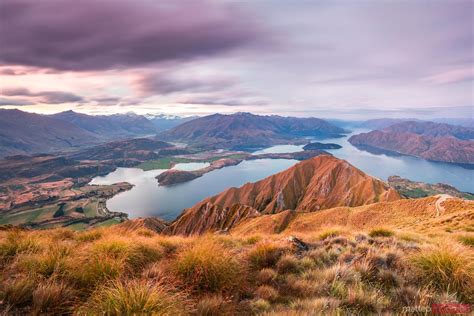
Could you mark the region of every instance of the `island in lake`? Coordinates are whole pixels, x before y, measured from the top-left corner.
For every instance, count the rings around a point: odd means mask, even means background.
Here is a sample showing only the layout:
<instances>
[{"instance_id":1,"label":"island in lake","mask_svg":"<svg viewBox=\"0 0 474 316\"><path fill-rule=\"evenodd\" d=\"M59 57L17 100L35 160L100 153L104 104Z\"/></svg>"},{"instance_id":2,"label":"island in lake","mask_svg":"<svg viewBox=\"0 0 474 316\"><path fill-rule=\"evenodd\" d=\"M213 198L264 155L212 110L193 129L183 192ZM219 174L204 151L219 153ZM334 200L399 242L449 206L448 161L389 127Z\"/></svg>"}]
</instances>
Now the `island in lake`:
<instances>
[{"instance_id":1,"label":"island in lake","mask_svg":"<svg viewBox=\"0 0 474 316\"><path fill-rule=\"evenodd\" d=\"M342 146L334 143L325 143L317 142L313 142L308 144L303 147L303 150L323 150L338 149L342 148Z\"/></svg>"}]
</instances>

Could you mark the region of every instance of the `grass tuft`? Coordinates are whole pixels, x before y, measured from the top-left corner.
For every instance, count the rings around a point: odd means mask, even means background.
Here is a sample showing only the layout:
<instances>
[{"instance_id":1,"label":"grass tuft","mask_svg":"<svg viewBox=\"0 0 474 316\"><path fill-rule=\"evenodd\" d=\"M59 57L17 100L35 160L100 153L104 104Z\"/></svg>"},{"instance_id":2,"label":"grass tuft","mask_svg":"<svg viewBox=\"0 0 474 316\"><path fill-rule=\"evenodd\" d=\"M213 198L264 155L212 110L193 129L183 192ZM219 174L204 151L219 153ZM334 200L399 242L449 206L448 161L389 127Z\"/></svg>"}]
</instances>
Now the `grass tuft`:
<instances>
[{"instance_id":1,"label":"grass tuft","mask_svg":"<svg viewBox=\"0 0 474 316\"><path fill-rule=\"evenodd\" d=\"M172 268L177 277L181 280L182 284L189 286L193 291L214 292L218 292L224 290L229 290L235 288L239 285L240 279L241 267L238 261L233 259L232 254L220 244L209 238L205 238L197 244L182 251L178 256Z\"/></svg>"},{"instance_id":2,"label":"grass tuft","mask_svg":"<svg viewBox=\"0 0 474 316\"><path fill-rule=\"evenodd\" d=\"M64 283L48 282L46 283L40 283L33 293L33 303L32 308L35 314L65 314L71 309L72 303L71 299L74 295L72 290Z\"/></svg>"},{"instance_id":3,"label":"grass tuft","mask_svg":"<svg viewBox=\"0 0 474 316\"><path fill-rule=\"evenodd\" d=\"M263 299L267 301L273 302L274 301L278 298L278 294L279 295L277 290L271 286L267 285L262 285L256 289L255 294L257 298Z\"/></svg>"},{"instance_id":4,"label":"grass tuft","mask_svg":"<svg viewBox=\"0 0 474 316\"><path fill-rule=\"evenodd\" d=\"M474 300L474 258L471 252L465 248L444 245L439 247L434 248L416 254L411 257L411 261L414 267L414 271L423 284L448 292L456 292L461 298L467 302Z\"/></svg>"},{"instance_id":5,"label":"grass tuft","mask_svg":"<svg viewBox=\"0 0 474 316\"><path fill-rule=\"evenodd\" d=\"M256 278L258 283L261 284L269 284L275 281L278 275L276 271L270 268L265 268L258 272L258 273Z\"/></svg>"},{"instance_id":6,"label":"grass tuft","mask_svg":"<svg viewBox=\"0 0 474 316\"><path fill-rule=\"evenodd\" d=\"M233 314L229 307L229 302L220 295L213 295L211 296L206 296L200 299L196 306L196 310L194 314L198 316L212 316L229 315Z\"/></svg>"},{"instance_id":7,"label":"grass tuft","mask_svg":"<svg viewBox=\"0 0 474 316\"><path fill-rule=\"evenodd\" d=\"M381 228L376 228L372 230L369 232L369 236L374 238L375 237L390 237L394 235L394 232L391 230L386 228L380 227Z\"/></svg>"},{"instance_id":8,"label":"grass tuft","mask_svg":"<svg viewBox=\"0 0 474 316\"><path fill-rule=\"evenodd\" d=\"M0 243L0 265L4 265L11 260L17 255L23 253L33 253L39 251L41 247L37 239L18 230L13 230L8 232L2 243Z\"/></svg>"},{"instance_id":9,"label":"grass tuft","mask_svg":"<svg viewBox=\"0 0 474 316\"><path fill-rule=\"evenodd\" d=\"M259 270L263 268L273 267L277 263L283 252L282 248L276 244L268 241L266 242L262 242L258 243L250 250L248 255L250 263L255 269Z\"/></svg>"},{"instance_id":10,"label":"grass tuft","mask_svg":"<svg viewBox=\"0 0 474 316\"><path fill-rule=\"evenodd\" d=\"M112 315L125 315L144 314L167 315L180 315L186 313L187 299L181 294L175 293L172 289L162 284L139 280L132 280L128 281L115 281L99 288L93 293L85 308L85 313Z\"/></svg>"},{"instance_id":11,"label":"grass tuft","mask_svg":"<svg viewBox=\"0 0 474 316\"><path fill-rule=\"evenodd\" d=\"M1 300L7 303L12 306L17 307L24 307L32 302L34 288L35 288L33 280L29 278L22 278L9 281L2 285L2 289L0 293Z\"/></svg>"},{"instance_id":12,"label":"grass tuft","mask_svg":"<svg viewBox=\"0 0 474 316\"><path fill-rule=\"evenodd\" d=\"M459 236L458 238L459 242L467 246L474 248L474 235L465 235L463 236Z\"/></svg>"}]
</instances>

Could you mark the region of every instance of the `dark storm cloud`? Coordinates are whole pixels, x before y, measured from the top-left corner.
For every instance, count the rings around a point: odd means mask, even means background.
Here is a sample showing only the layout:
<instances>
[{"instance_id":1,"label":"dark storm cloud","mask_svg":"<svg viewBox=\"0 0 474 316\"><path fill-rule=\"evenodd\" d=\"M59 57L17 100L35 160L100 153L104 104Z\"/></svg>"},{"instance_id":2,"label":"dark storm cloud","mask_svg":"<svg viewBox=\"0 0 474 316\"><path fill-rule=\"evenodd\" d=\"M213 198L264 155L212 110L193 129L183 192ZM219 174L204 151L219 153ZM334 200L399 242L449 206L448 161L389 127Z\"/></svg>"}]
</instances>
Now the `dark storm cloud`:
<instances>
[{"instance_id":1,"label":"dark storm cloud","mask_svg":"<svg viewBox=\"0 0 474 316\"><path fill-rule=\"evenodd\" d=\"M27 100L20 100L14 99L0 98L0 106L21 106L32 105L35 104Z\"/></svg>"},{"instance_id":2,"label":"dark storm cloud","mask_svg":"<svg viewBox=\"0 0 474 316\"><path fill-rule=\"evenodd\" d=\"M75 102L79 102L83 101L83 98L79 96L69 92L57 91L49 91L33 92L28 89L24 88L6 88L2 89L0 93L5 96L11 96L30 97L42 103L51 104L57 104Z\"/></svg>"},{"instance_id":3,"label":"dark storm cloud","mask_svg":"<svg viewBox=\"0 0 474 316\"><path fill-rule=\"evenodd\" d=\"M198 78L194 76L186 77L176 77L170 71L165 73L160 73L144 75L135 82L135 86L140 93L146 95L157 95L155 94L165 95L180 92L200 92L219 91L231 87L237 83L232 78L215 76L215 77Z\"/></svg>"},{"instance_id":4,"label":"dark storm cloud","mask_svg":"<svg viewBox=\"0 0 474 316\"><path fill-rule=\"evenodd\" d=\"M0 38L2 45L0 52L0 63L14 65L25 65L63 70L99 70L134 67L156 62L175 60L187 60L201 56L207 56L249 43L256 39L258 31L254 22L231 5L207 0L199 1L172 1L132 0L83 0L74 2L61 0L1 0L0 5Z\"/></svg>"}]
</instances>

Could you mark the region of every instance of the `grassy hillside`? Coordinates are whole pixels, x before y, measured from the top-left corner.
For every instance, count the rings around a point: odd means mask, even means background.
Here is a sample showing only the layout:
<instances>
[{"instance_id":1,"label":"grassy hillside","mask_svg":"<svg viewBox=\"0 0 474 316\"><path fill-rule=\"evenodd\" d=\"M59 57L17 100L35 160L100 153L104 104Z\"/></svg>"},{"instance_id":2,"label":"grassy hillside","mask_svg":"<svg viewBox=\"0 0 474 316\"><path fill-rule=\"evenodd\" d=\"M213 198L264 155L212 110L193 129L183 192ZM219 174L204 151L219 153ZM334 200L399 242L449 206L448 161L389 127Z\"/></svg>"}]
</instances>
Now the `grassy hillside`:
<instances>
[{"instance_id":1,"label":"grassy hillside","mask_svg":"<svg viewBox=\"0 0 474 316\"><path fill-rule=\"evenodd\" d=\"M301 248L287 238L295 231L287 231L281 234L210 235L194 237L162 236L140 225L119 225L77 232L65 228L39 231L26 231L8 228L0 231L0 308L7 313L102 313L117 314L150 313L162 315L227 315L231 314L310 315L317 313L361 313L402 312L406 306L428 306L432 303L451 302L471 303L474 299L474 235L470 233L454 234L440 233L433 236L377 227L367 230L344 227L323 227L298 233L297 237L305 243Z\"/></svg>"}]
</instances>

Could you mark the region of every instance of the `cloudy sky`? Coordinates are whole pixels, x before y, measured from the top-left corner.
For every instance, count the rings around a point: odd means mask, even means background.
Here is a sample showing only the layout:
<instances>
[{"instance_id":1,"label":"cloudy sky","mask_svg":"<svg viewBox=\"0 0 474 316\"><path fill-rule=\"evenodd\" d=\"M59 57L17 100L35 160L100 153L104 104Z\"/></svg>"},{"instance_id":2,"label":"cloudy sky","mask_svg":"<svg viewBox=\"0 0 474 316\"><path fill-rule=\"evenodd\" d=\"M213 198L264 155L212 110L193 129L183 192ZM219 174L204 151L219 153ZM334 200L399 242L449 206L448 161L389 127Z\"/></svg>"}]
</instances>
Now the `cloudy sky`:
<instances>
[{"instance_id":1,"label":"cloudy sky","mask_svg":"<svg viewBox=\"0 0 474 316\"><path fill-rule=\"evenodd\" d=\"M191 0L187 1L125 0L0 0L0 107L45 113L73 110L93 114L125 112L178 114L185 115L250 111L256 113L343 118L392 117L473 117L474 85L474 1L447 0L413 1L304 1L264 0L259 1Z\"/></svg>"}]
</instances>

